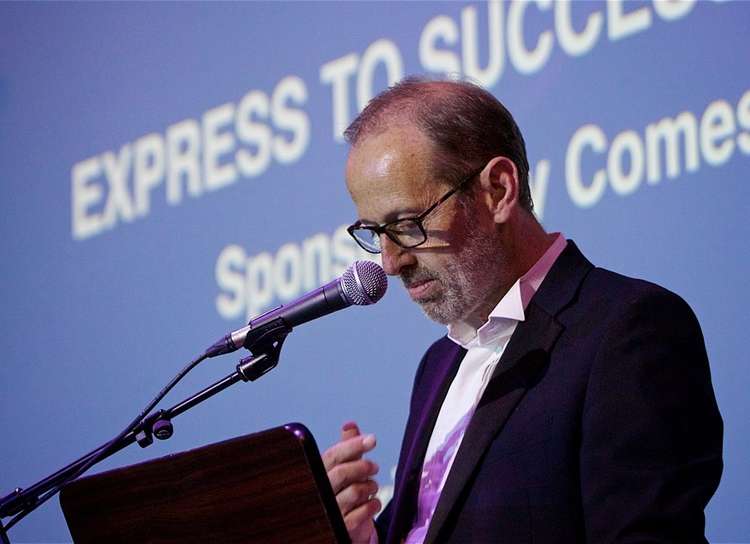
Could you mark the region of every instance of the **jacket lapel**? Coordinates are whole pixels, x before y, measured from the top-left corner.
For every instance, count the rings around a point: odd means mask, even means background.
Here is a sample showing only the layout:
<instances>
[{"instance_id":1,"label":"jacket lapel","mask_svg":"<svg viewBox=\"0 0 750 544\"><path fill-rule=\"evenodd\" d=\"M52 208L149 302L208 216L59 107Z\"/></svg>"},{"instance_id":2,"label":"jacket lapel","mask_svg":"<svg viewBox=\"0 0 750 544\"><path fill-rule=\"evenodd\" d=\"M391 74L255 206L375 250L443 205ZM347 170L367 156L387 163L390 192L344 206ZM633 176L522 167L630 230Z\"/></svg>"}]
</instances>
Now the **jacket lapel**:
<instances>
[{"instance_id":1,"label":"jacket lapel","mask_svg":"<svg viewBox=\"0 0 750 544\"><path fill-rule=\"evenodd\" d=\"M422 463L440 408L458 369L460 361L467 351L451 341L447 341L448 348L432 361L427 361L426 364L435 365L434 375L429 381L427 387L430 387L420 413L416 417L417 424L405 439L410 442L403 465L404 471L397 483L393 498L394 518L389 527L387 543L399 543L410 529L416 510L417 491L421 474Z\"/></svg>"},{"instance_id":2,"label":"jacket lapel","mask_svg":"<svg viewBox=\"0 0 750 544\"><path fill-rule=\"evenodd\" d=\"M549 351L564 328L531 301L527 309L527 319L518 326L499 362L467 428L434 512L426 538L425 543L435 542L452 508L457 502L473 473L493 440L501 430L514 408L522 398L533 379L546 362Z\"/></svg>"},{"instance_id":3,"label":"jacket lapel","mask_svg":"<svg viewBox=\"0 0 750 544\"><path fill-rule=\"evenodd\" d=\"M579 251L573 242L569 241L568 245L548 274L540 289L530 302L526 310L526 319L518 325L501 358L467 428L434 512L425 540L426 544L436 542L453 508L458 502L469 481L493 440L500 432L516 406L548 361L550 352L564 327L556 321L555 316L574 299L579 286L592 266Z\"/></svg>"}]
</instances>

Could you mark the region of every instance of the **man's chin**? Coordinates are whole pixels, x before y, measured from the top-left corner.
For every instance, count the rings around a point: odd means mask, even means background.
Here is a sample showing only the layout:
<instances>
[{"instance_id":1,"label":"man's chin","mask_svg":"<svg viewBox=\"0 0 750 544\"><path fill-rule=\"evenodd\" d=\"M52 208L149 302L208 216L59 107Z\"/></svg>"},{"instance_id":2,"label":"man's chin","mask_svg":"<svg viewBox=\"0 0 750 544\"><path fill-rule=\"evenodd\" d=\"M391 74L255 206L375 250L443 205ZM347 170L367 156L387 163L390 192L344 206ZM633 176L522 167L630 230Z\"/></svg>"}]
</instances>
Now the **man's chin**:
<instances>
[{"instance_id":1,"label":"man's chin","mask_svg":"<svg viewBox=\"0 0 750 544\"><path fill-rule=\"evenodd\" d=\"M405 287L412 301L419 305L423 313L431 320L443 325L447 325L460 319L455 304L451 304L450 299L453 298L446 294L442 283L436 279L432 279L424 283L411 287Z\"/></svg>"},{"instance_id":2,"label":"man's chin","mask_svg":"<svg viewBox=\"0 0 750 544\"><path fill-rule=\"evenodd\" d=\"M415 301L420 307L425 316L434 321L442 325L447 325L457 320L453 313L448 311L444 304L437 300L424 300L420 301Z\"/></svg>"}]
</instances>

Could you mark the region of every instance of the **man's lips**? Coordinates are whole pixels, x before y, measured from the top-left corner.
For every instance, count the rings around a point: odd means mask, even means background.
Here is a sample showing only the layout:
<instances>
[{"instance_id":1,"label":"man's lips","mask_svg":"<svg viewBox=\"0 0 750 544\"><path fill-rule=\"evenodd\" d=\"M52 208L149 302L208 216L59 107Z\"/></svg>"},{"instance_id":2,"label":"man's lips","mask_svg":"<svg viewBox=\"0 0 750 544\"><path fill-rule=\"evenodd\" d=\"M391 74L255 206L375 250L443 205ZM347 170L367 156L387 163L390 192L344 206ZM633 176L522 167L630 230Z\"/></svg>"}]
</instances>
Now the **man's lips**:
<instances>
[{"instance_id":1,"label":"man's lips","mask_svg":"<svg viewBox=\"0 0 750 544\"><path fill-rule=\"evenodd\" d=\"M437 281L433 279L427 279L425 280L413 281L406 285L407 290L412 299L418 299L425 296L433 288Z\"/></svg>"}]
</instances>

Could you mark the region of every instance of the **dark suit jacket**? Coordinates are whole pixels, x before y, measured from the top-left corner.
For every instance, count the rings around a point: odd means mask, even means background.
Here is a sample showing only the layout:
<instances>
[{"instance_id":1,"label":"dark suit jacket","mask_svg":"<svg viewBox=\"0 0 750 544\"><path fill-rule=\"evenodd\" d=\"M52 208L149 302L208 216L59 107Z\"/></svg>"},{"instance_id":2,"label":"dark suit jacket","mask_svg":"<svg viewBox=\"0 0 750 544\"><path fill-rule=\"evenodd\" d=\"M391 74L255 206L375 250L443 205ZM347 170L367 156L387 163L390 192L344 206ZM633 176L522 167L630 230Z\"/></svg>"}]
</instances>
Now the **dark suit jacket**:
<instances>
[{"instance_id":1,"label":"dark suit jacket","mask_svg":"<svg viewBox=\"0 0 750 544\"><path fill-rule=\"evenodd\" d=\"M714 397L702 334L694 314L681 298L656 285L595 268L570 241L527 308L525 321L518 325L470 422L442 492L425 542L528 543L705 542L703 509L718 486L722 468L722 422ZM381 542L399 543L410 529L416 510L416 496L424 455L440 407L465 351L444 337L430 347L417 370L396 476L394 496L376 522Z\"/></svg>"}]
</instances>

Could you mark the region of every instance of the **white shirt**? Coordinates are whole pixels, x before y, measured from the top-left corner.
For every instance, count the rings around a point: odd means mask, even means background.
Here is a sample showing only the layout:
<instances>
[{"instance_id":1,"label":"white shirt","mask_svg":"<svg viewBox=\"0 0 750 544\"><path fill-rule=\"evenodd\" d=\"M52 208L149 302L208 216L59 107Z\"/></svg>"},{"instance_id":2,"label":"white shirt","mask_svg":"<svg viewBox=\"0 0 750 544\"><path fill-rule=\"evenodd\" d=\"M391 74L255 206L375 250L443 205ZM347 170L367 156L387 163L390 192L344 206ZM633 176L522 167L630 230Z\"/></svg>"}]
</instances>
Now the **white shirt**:
<instances>
[{"instance_id":1,"label":"white shirt","mask_svg":"<svg viewBox=\"0 0 750 544\"><path fill-rule=\"evenodd\" d=\"M518 323L525 320L525 310L530 300L537 291L554 263L567 245L567 241L562 234L556 232L556 237L551 245L538 261L520 278L512 286L489 315L487 322L477 330L463 322L448 325L448 338L465 348L467 352L450 387L442 405L428 445L425 461L431 459L464 415L474 410L486 387L503 352ZM439 485L441 491L454 460L456 448ZM412 531L419 529L415 526Z\"/></svg>"}]
</instances>

